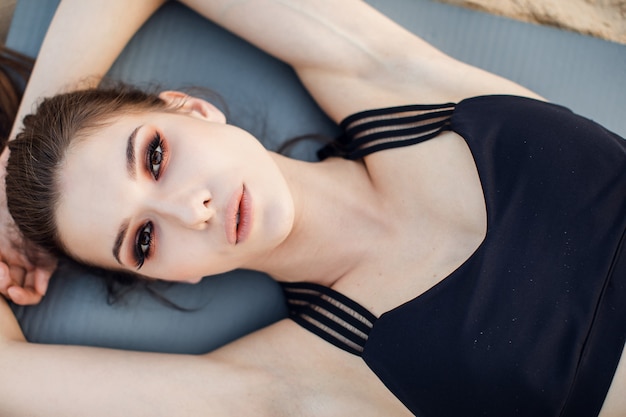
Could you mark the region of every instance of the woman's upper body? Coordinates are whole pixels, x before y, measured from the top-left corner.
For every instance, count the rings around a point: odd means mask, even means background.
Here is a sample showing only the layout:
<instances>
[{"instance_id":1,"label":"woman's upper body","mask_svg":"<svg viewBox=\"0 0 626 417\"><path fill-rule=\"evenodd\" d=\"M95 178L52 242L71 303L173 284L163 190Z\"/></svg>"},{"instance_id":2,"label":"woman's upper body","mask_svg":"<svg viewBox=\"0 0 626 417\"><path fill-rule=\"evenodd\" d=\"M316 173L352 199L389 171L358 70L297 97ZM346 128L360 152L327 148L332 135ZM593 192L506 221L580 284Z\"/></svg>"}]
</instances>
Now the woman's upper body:
<instances>
[{"instance_id":1,"label":"woman's upper body","mask_svg":"<svg viewBox=\"0 0 626 417\"><path fill-rule=\"evenodd\" d=\"M310 281L330 286L356 300L377 316L423 293L449 275L474 253L486 236L487 214L480 178L469 147L456 132L444 132L436 139L417 146L371 154L362 163L333 159L320 164L301 163L273 154L264 163L281 173L285 184L276 191L266 186L275 176L258 180L260 185L251 199L255 207L269 207L264 213L275 213L274 209L262 203L278 200L283 214L285 233L268 243L261 234L272 227L252 229L241 246L244 256L223 267L242 266L267 271L281 281ZM259 400L269 415L345 415L347 409L365 415L408 415L407 411L362 362L304 331L292 322L282 321L204 358L164 357L157 355L124 355L112 352L33 346L25 347L13 323L6 319L4 347L17 375L24 369L42 374L28 380L43 386L35 391L56 396L47 377L57 370L32 365L34 356L64 369L85 401L60 404L59 415L69 415L63 407L77 407L75 414L96 404L112 396L119 399L119 415L129 415L138 407L137 415L175 412L166 407L187 404L190 415L202 415L209 410L220 416L219 407L244 407L245 411L224 408L223 415L248 413ZM303 83L330 117L337 122L358 111L405 104L457 102L469 97L491 93L537 97L518 85L449 58L358 1L312 1L187 2L191 7L293 66ZM117 155L123 156L132 133L167 121L151 121L145 114L140 121L130 116L105 128L118 140ZM131 200L107 231L107 262L117 262L112 249L126 217L140 218L140 204ZM625 406L616 395L625 378L622 365L606 401L606 416ZM142 266L142 274L157 275L148 271L167 271L167 257L181 254L173 248L171 253L158 254ZM159 214L175 231L197 218L179 211ZM18 400L24 393L19 379L2 379L17 410L26 403ZM117 264L132 270L132 239L118 248L130 254ZM230 200L230 192L198 199L211 216L209 200ZM167 137L185 139L183 127L172 121ZM179 378L146 379L148 370L159 375L177 373ZM171 115L199 120L211 113L193 111L186 115ZM212 131L239 134L234 128L212 125ZM98 380L97 389L90 390L86 376ZM148 172L141 190L150 188ZM223 401L229 395L236 395L237 401ZM262 154L251 146L251 157ZM258 243L247 253L246 243ZM79 147L96 146L85 140ZM116 162L123 171L125 158ZM221 370L218 380L210 378ZM83 254L88 261L95 254ZM259 172L252 169L247 178ZM234 375L230 384L226 375ZM221 238L228 241L228 231Z\"/></svg>"},{"instance_id":2,"label":"woman's upper body","mask_svg":"<svg viewBox=\"0 0 626 417\"><path fill-rule=\"evenodd\" d=\"M308 284L285 285L295 321L337 346L359 355L398 397L417 415L502 415L514 410L519 415L570 415L597 415L612 377L624 347L626 314L621 301L626 295L626 259L623 244L626 228L626 179L624 175L626 143L621 138L559 106L512 96L482 96L437 109L420 108L421 117L431 115L430 121L443 119L441 126L460 134L469 146L477 166L487 208L487 234L477 249L452 273L428 291L378 317L325 287ZM409 128L407 109L383 109L351 117L347 122L346 140L332 146L339 154L360 155L381 146L409 145L414 140L420 141L419 127ZM392 283L400 276L386 275L383 282ZM382 143L367 143L368 138L383 138ZM420 124L439 130L425 119ZM423 279L419 272L412 277L416 281ZM412 250L396 246L395 251ZM451 116L444 114L454 106Z\"/></svg>"}]
</instances>

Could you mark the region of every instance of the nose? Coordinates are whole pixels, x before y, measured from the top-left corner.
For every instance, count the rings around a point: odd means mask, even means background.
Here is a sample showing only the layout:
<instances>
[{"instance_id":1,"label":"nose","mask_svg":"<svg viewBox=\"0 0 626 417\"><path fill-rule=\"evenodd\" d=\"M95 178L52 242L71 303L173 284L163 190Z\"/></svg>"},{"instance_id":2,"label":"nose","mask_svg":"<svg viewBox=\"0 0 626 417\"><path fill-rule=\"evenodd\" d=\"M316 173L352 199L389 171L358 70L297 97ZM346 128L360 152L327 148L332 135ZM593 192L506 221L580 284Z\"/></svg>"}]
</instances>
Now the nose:
<instances>
[{"instance_id":1,"label":"nose","mask_svg":"<svg viewBox=\"0 0 626 417\"><path fill-rule=\"evenodd\" d=\"M211 193L206 189L196 189L194 190L179 190L168 195L153 199L151 206L152 209L161 215L174 221L186 227L197 230L201 230L207 227L209 221L215 214L215 210L213 204L211 204Z\"/></svg>"}]
</instances>

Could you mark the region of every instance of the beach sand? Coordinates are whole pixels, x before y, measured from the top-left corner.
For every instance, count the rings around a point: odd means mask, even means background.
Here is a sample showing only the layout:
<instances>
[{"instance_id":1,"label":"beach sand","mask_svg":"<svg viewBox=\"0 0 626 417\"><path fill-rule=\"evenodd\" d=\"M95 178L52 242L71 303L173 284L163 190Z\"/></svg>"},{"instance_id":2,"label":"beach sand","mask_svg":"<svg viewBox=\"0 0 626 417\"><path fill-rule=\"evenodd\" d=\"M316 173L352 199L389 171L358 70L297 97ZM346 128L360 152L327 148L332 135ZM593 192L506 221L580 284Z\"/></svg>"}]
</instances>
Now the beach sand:
<instances>
[{"instance_id":1,"label":"beach sand","mask_svg":"<svg viewBox=\"0 0 626 417\"><path fill-rule=\"evenodd\" d=\"M437 0L443 2L529 22L557 27L621 43L626 45L626 0Z\"/></svg>"}]
</instances>

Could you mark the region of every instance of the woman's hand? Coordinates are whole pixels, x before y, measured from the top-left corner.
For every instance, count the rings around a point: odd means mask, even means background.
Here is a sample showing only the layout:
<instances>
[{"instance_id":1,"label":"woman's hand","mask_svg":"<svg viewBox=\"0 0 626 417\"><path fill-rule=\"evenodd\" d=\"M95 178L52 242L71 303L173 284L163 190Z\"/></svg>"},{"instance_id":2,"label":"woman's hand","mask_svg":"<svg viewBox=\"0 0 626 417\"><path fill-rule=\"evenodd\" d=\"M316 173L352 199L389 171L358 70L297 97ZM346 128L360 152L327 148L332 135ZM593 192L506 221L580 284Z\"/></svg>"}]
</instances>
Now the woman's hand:
<instances>
[{"instance_id":1,"label":"woman's hand","mask_svg":"<svg viewBox=\"0 0 626 417\"><path fill-rule=\"evenodd\" d=\"M0 294L17 304L30 305L39 303L47 290L49 280L56 266L56 259L39 251L28 249L11 218L6 207L4 200L0 212Z\"/></svg>"},{"instance_id":2,"label":"woman's hand","mask_svg":"<svg viewBox=\"0 0 626 417\"><path fill-rule=\"evenodd\" d=\"M0 228L2 236L0 240L0 293L15 303L23 305L30 305L39 303L47 290L49 280L56 266L56 259L38 253L35 258L28 256L20 236L16 233L10 232L11 229L15 231L15 226L11 224L7 225L7 219L12 222L5 207L0 214Z\"/></svg>"}]
</instances>

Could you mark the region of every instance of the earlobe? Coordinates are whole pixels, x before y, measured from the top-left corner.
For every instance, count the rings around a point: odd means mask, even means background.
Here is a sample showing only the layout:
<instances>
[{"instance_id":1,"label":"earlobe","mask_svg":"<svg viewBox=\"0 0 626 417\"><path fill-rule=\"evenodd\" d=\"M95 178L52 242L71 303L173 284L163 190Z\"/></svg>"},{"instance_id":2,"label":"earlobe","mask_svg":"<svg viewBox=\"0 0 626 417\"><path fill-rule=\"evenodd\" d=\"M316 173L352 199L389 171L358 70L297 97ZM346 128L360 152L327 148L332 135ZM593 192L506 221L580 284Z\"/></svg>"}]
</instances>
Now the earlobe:
<instances>
[{"instance_id":1,"label":"earlobe","mask_svg":"<svg viewBox=\"0 0 626 417\"><path fill-rule=\"evenodd\" d=\"M185 112L194 117L198 117L204 120L217 123L226 123L226 118L223 112L218 109L217 107L205 100L197 97L190 96L184 93L177 91L170 90L168 91L164 91L159 94L159 98L163 100L170 106Z\"/></svg>"}]
</instances>

